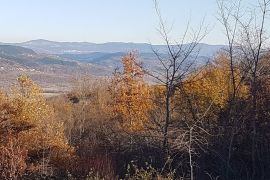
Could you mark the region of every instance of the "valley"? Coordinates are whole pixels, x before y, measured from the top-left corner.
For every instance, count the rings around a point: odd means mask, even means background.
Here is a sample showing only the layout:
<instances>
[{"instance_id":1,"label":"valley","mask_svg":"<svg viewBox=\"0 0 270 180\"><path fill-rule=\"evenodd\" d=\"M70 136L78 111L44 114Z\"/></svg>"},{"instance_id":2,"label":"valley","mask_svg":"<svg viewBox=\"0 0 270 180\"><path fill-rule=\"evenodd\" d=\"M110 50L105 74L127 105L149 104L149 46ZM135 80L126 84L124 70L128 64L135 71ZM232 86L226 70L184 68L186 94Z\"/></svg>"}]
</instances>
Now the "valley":
<instances>
[{"instance_id":1,"label":"valley","mask_svg":"<svg viewBox=\"0 0 270 180\"><path fill-rule=\"evenodd\" d=\"M83 42L58 42L43 40L35 40L21 43L0 43L0 87L3 89L11 88L12 84L20 74L27 74L43 88L45 92L65 92L72 87L72 79L82 76L105 77L111 76L115 68L121 68L121 58L128 52L132 51L139 52L137 53L145 69L154 69L158 70L161 68L153 51L155 49L165 56L166 47L162 45L152 45L144 43L111 43L99 44ZM204 63L225 46L219 45L214 45L200 44L197 50L201 52L198 57L198 62Z\"/></svg>"}]
</instances>

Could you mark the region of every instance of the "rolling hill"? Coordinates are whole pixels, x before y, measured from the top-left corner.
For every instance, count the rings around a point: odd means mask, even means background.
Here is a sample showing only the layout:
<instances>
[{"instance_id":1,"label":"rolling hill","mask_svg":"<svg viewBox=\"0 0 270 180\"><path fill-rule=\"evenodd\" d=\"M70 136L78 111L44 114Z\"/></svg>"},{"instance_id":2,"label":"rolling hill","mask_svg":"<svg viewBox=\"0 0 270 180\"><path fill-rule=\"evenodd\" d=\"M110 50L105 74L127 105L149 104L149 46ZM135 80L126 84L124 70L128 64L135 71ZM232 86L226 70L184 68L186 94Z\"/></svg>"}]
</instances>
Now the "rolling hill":
<instances>
[{"instance_id":1,"label":"rolling hill","mask_svg":"<svg viewBox=\"0 0 270 180\"><path fill-rule=\"evenodd\" d=\"M70 82L72 78L83 75L100 76L110 76L113 71L116 67L121 67L121 57L130 51L137 51L140 60L147 69L157 69L160 67L157 59L152 49L158 50L162 56L166 56L166 46L162 45L153 45L145 43L128 43L116 42L100 44L85 42L57 42L45 40L33 40L28 42L18 43L0 43L0 84L2 88L9 87L19 74L28 74L46 89L65 89L70 87ZM197 59L197 64L203 64L225 46L217 45L199 44L197 50L201 50Z\"/></svg>"},{"instance_id":2,"label":"rolling hill","mask_svg":"<svg viewBox=\"0 0 270 180\"><path fill-rule=\"evenodd\" d=\"M64 90L70 86L71 79L78 75L100 75L109 74L106 69L101 66L90 64L92 63L83 64L78 61L71 60L60 56L49 54L41 54L34 51L30 49L18 46L8 45L0 45L0 85L1 89L5 89L10 87L14 83L16 79L19 74L28 74L44 88L52 90Z\"/></svg>"}]
</instances>

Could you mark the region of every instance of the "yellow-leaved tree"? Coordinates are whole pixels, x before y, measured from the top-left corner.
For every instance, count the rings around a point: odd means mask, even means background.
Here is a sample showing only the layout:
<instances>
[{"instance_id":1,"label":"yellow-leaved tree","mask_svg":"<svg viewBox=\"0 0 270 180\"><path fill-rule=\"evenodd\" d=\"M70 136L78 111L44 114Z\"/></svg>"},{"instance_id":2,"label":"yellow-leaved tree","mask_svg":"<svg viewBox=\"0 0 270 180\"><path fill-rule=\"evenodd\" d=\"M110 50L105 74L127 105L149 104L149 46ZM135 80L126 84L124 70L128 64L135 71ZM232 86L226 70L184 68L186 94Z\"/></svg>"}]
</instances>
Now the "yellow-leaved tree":
<instances>
[{"instance_id":1,"label":"yellow-leaved tree","mask_svg":"<svg viewBox=\"0 0 270 180\"><path fill-rule=\"evenodd\" d=\"M229 60L226 56L221 54L221 55L217 56L214 62L207 66L199 70L199 72L193 74L185 81L185 85L186 91L199 97L200 99L200 104L208 106L210 102L222 108L228 103L230 96L231 91L232 93L232 87L230 77L230 69ZM248 89L244 84L240 82L241 78L240 69L235 66L235 80L237 87L236 97L243 98L247 96Z\"/></svg>"},{"instance_id":2,"label":"yellow-leaved tree","mask_svg":"<svg viewBox=\"0 0 270 180\"><path fill-rule=\"evenodd\" d=\"M72 150L72 148L68 145L64 135L64 128L62 124L56 121L54 111L51 107L47 105L46 100L42 94L41 88L37 85L26 75L22 75L17 78L18 84L9 95L2 95L0 98L6 100L1 102L1 131L5 134L13 137L14 141L16 141L16 146L25 151L27 155L27 170L40 174L53 174L51 167L68 157ZM9 141L2 141L1 145L3 146L7 145Z\"/></svg>"},{"instance_id":3,"label":"yellow-leaved tree","mask_svg":"<svg viewBox=\"0 0 270 180\"><path fill-rule=\"evenodd\" d=\"M152 102L150 96L150 89L148 85L144 81L144 73L139 62L138 63L137 57L135 53L129 53L122 58L123 70L122 72L115 72L112 81L111 89L113 100L113 107L115 115L115 118L119 121L121 126L126 129L130 131L138 131L143 129L145 124L148 120L148 113L152 106Z\"/></svg>"}]
</instances>

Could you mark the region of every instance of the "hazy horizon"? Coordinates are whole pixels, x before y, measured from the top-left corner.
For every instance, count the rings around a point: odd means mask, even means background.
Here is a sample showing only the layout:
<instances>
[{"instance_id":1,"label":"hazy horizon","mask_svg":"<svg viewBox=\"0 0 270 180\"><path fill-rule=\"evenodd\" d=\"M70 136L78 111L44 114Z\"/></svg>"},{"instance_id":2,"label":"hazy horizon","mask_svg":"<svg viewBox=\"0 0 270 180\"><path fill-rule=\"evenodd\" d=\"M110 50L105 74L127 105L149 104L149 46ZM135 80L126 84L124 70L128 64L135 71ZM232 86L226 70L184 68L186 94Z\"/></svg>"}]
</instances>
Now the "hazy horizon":
<instances>
[{"instance_id":1,"label":"hazy horizon","mask_svg":"<svg viewBox=\"0 0 270 180\"><path fill-rule=\"evenodd\" d=\"M15 42L1 41L0 42L0 43L7 44L16 44L29 42L34 41L46 41L50 42L65 43L88 43L99 44L116 43L123 43L130 44L128 43L135 44L143 44L160 45L165 45L165 44L161 42L160 44L148 42L131 42L119 41L115 41L99 42L83 41L60 41L45 39L30 39L28 40ZM206 42L202 42L199 44L216 45L226 45L225 43L223 44L219 43L219 44L208 43Z\"/></svg>"},{"instance_id":2,"label":"hazy horizon","mask_svg":"<svg viewBox=\"0 0 270 180\"><path fill-rule=\"evenodd\" d=\"M0 42L4 42L12 43L23 42L36 39L43 39L55 41L78 42L91 42L95 43L116 42L127 42L142 43L163 44L156 29L158 25L158 19L154 8L154 4L152 0L143 0L131 1L122 0L108 1L104 0L96 1L79 0L75 1L67 0L60 0L56 1L50 0L45 1L29 0L24 1L16 0L3 1L0 8L0 24L2 28L0 35ZM209 35L203 40L204 43L211 44L224 44L225 38L221 35L222 29L215 16L217 11L216 4L216 0L207 0L203 1L193 0L182 0L184 1L171 0L169 4L164 0L160 0L160 9L164 18L169 26L173 25L172 39L178 39L183 33L189 19L191 23L191 27L197 28L205 16L205 24L209 27L210 31Z\"/></svg>"},{"instance_id":3,"label":"hazy horizon","mask_svg":"<svg viewBox=\"0 0 270 180\"><path fill-rule=\"evenodd\" d=\"M117 0L111 1L101 0L97 1L93 0L79 0L75 1L69 0L57 0L59 1L49 0L44 1L38 0L27 0L23 1L17 0L9 0L1 3L0 12L0 23L1 27L0 42L15 43L38 39L43 39L61 42L91 42L95 43L118 42L150 43L155 44L163 44L158 32L157 33L158 19L154 6L153 0L138 0L134 1L128 0ZM201 42L211 44L225 44L226 40L223 27L218 20L218 9L216 0L184 0L180 1L176 0L171 0L169 3L165 0L159 0L159 7L167 26L172 27L172 31L170 35L173 40L179 40L184 32L189 21L192 29L198 28L203 20L205 25L209 28L209 33ZM244 7L243 12L249 11L246 7L253 7L255 1L251 0L243 0ZM268 21L266 25L270 25Z\"/></svg>"}]
</instances>

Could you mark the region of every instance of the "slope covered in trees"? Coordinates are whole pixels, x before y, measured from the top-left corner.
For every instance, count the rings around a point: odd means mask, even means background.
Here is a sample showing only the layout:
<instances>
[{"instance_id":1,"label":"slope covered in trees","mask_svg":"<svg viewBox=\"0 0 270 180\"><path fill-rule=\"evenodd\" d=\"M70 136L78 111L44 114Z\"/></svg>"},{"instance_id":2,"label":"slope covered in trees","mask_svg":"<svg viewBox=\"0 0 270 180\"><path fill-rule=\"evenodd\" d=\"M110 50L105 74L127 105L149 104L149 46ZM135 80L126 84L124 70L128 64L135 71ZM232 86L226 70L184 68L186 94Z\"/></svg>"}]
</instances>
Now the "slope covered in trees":
<instances>
[{"instance_id":1,"label":"slope covered in trees","mask_svg":"<svg viewBox=\"0 0 270 180\"><path fill-rule=\"evenodd\" d=\"M123 71L116 71L113 78L96 80L91 78L78 79L77 83L73 91L65 95L50 98L46 100L41 94L41 90L30 78L24 75L19 77L17 84L9 94L1 92L1 142L0 153L1 161L0 165L1 177L7 179L38 178L47 177L65 179L71 178L76 179L98 178L113 179L123 178L130 179L151 179L155 177L162 179L178 179L183 178L206 179L219 177L223 179L236 177L245 179L251 176L252 162L252 151L251 147L252 129L251 116L253 111L250 79L246 78L242 81L240 77L244 73L240 63L236 69L237 75L235 79L238 86L233 105L230 98L231 86L229 64L229 57L225 54L218 55L213 63L204 66L189 74L183 80L181 86L176 86L175 92L170 96L170 117L165 137L166 115L166 85L156 84L151 85L144 82L144 77L146 73L134 53L130 53L122 58ZM268 77L269 55L263 55L262 60L266 73L261 76L258 85L257 113L258 117L257 126L257 141L256 150L263 159L259 158L256 177L263 175L269 177L267 170L269 168L268 159L269 150L267 146L269 133L269 83Z\"/></svg>"}]
</instances>

